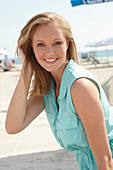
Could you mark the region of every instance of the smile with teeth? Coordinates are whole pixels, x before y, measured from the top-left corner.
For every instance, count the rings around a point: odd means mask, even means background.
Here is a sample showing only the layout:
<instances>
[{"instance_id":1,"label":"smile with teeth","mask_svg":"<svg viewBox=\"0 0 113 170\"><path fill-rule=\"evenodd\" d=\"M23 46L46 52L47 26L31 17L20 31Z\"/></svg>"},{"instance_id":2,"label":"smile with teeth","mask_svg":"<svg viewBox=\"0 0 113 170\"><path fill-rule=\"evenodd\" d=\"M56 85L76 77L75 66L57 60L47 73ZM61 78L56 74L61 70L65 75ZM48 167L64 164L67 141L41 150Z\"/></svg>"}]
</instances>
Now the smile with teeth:
<instances>
[{"instance_id":1,"label":"smile with teeth","mask_svg":"<svg viewBox=\"0 0 113 170\"><path fill-rule=\"evenodd\" d=\"M57 60L59 58L54 58L56 59L43 59L48 62L53 62Z\"/></svg>"}]
</instances>

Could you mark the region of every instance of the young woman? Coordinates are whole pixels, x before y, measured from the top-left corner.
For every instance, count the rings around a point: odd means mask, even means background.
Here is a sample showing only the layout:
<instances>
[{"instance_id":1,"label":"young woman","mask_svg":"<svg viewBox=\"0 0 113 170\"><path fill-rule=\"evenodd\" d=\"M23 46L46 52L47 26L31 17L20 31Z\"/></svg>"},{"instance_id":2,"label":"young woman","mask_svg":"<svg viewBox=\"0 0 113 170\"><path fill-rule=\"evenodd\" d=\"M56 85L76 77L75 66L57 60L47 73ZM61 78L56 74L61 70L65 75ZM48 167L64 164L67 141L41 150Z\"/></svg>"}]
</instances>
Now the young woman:
<instances>
[{"instance_id":1,"label":"young woman","mask_svg":"<svg viewBox=\"0 0 113 170\"><path fill-rule=\"evenodd\" d=\"M12 134L20 132L25 128L45 109L50 126L56 139L63 148L72 151L76 151L76 156L81 170L113 170L113 162L112 158L113 150L113 111L110 107L104 92L102 88L92 75L86 70L82 68L78 65L77 52L70 26L66 20L57 14L47 12L49 13L44 13L34 16L25 26L22 30L18 41L17 52L23 60L23 65L19 79L9 107L6 119L6 129L7 133ZM28 99L28 94L30 87L31 83L30 97Z\"/></svg>"}]
</instances>

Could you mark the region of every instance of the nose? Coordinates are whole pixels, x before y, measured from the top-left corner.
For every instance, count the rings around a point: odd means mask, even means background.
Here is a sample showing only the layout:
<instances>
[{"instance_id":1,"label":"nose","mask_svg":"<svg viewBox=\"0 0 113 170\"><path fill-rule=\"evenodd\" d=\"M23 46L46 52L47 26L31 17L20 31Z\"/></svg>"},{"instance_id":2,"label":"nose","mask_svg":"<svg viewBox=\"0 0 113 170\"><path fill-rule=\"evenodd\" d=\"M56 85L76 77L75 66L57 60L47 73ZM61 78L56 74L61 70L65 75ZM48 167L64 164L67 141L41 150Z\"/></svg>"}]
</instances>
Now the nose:
<instances>
[{"instance_id":1,"label":"nose","mask_svg":"<svg viewBox=\"0 0 113 170\"><path fill-rule=\"evenodd\" d=\"M54 48L51 46L46 46L45 53L46 55L50 55L54 54Z\"/></svg>"}]
</instances>

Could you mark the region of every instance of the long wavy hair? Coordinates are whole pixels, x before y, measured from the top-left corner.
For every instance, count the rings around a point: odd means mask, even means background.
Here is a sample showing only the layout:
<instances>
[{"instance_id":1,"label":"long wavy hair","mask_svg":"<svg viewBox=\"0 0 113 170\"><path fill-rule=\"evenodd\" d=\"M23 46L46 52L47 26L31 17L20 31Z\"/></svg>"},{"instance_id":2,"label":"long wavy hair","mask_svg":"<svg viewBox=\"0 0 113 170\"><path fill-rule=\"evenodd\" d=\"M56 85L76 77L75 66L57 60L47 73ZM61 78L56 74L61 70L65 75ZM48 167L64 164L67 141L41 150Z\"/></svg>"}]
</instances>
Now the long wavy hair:
<instances>
[{"instance_id":1,"label":"long wavy hair","mask_svg":"<svg viewBox=\"0 0 113 170\"><path fill-rule=\"evenodd\" d=\"M51 76L50 72L46 71L37 61L34 54L32 47L32 38L39 25L43 24L47 24L54 20L58 22L59 28L61 28L66 38L66 39L69 43L69 45L66 56L68 60L72 59L78 63L78 60L77 51L74 39L72 33L70 25L63 17L55 13L51 12L45 12L35 16L28 21L22 30L19 37L16 51L18 56L19 56L19 49L22 49L25 55L24 66L25 64L24 71L24 78L25 80L27 76L28 64L30 61L33 71L33 73L32 88L29 94L33 95L37 94L42 95L46 94L50 91L51 83Z\"/></svg>"}]
</instances>

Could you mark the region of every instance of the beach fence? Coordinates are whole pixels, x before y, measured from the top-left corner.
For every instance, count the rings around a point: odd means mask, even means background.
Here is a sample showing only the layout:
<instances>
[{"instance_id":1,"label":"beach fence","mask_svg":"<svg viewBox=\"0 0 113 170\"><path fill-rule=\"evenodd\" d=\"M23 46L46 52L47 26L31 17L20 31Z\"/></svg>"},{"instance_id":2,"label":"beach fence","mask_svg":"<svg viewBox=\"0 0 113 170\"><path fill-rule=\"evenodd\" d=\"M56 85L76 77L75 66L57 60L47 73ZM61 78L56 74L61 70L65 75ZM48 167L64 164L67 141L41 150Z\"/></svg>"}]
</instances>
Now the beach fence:
<instances>
[{"instance_id":1,"label":"beach fence","mask_svg":"<svg viewBox=\"0 0 113 170\"><path fill-rule=\"evenodd\" d=\"M113 46L112 49L105 49L107 48L102 49L102 48L97 50L96 48L96 50L92 50L79 52L79 60L80 64L84 65L84 68L86 65L86 68L98 68L109 67L113 67Z\"/></svg>"},{"instance_id":2,"label":"beach fence","mask_svg":"<svg viewBox=\"0 0 113 170\"><path fill-rule=\"evenodd\" d=\"M83 51L79 52L80 58L81 58L81 62L84 62L84 64L86 60L90 66L92 63L95 68L103 66L102 67L108 66L106 67L111 66L113 66L113 37L111 38L107 38L103 40L94 42L90 42L85 45ZM83 56L85 55L86 57Z\"/></svg>"}]
</instances>

